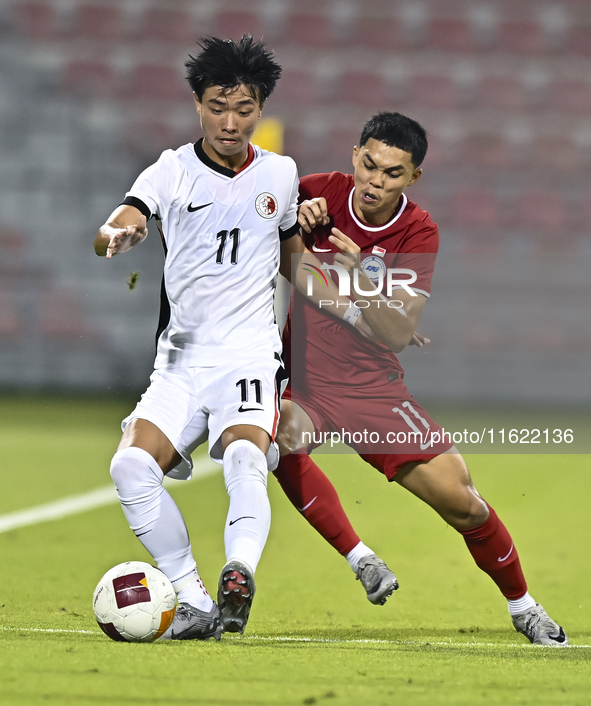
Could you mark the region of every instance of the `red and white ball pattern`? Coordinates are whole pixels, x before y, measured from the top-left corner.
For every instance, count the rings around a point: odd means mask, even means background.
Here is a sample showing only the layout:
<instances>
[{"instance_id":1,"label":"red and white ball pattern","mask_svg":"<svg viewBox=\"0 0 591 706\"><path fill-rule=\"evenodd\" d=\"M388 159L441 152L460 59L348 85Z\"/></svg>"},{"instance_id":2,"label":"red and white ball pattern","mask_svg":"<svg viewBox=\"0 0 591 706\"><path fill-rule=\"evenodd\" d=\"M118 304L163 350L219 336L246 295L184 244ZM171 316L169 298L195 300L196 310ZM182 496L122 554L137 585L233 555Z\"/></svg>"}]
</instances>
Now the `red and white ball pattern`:
<instances>
[{"instance_id":1,"label":"red and white ball pattern","mask_svg":"<svg viewBox=\"0 0 591 706\"><path fill-rule=\"evenodd\" d=\"M156 640L166 631L173 621L176 610L176 594L170 581L159 569L145 562L132 561L120 564L111 569L101 578L94 592L93 607L97 622L103 631L113 640L133 642L150 642Z\"/></svg>"}]
</instances>

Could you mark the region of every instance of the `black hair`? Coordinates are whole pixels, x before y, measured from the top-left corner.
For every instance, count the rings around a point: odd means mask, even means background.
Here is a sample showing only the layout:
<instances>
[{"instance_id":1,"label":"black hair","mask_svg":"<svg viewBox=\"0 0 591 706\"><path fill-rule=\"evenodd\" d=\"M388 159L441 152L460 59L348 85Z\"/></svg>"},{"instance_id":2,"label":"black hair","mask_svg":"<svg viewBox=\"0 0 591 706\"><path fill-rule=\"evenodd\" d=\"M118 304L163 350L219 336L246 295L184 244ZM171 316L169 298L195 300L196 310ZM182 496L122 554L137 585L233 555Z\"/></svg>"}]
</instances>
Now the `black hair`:
<instances>
[{"instance_id":1,"label":"black hair","mask_svg":"<svg viewBox=\"0 0 591 706\"><path fill-rule=\"evenodd\" d=\"M417 169L424 160L428 147L426 130L417 122L397 112L381 112L374 116L364 125L361 135L359 145L361 147L366 144L369 139L373 139L383 142L388 146L395 147L411 154L413 164Z\"/></svg>"},{"instance_id":2,"label":"black hair","mask_svg":"<svg viewBox=\"0 0 591 706\"><path fill-rule=\"evenodd\" d=\"M189 55L189 59L185 64L188 82L200 101L205 90L210 86L220 86L224 89L229 90L243 84L248 88L252 96L261 104L266 100L273 90L281 74L281 67L274 60L272 52L266 49L263 41L255 41L251 35L245 34L238 42L212 37L200 38L198 44L201 50L196 57Z\"/></svg>"}]
</instances>

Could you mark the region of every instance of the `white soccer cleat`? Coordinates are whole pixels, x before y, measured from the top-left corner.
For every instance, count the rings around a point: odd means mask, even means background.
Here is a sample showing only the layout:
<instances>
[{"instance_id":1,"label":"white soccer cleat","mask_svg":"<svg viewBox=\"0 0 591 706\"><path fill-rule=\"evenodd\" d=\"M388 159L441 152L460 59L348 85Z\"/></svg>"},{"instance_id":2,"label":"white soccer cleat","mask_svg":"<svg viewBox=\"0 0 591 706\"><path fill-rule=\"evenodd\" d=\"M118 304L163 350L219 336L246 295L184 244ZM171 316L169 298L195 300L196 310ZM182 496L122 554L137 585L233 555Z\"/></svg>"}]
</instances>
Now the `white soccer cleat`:
<instances>
[{"instance_id":1,"label":"white soccer cleat","mask_svg":"<svg viewBox=\"0 0 591 706\"><path fill-rule=\"evenodd\" d=\"M531 608L524 612L512 617L513 624L516 630L526 636L532 644L560 647L568 645L568 639L562 627L552 620L540 604L536 604L536 606Z\"/></svg>"},{"instance_id":2,"label":"white soccer cleat","mask_svg":"<svg viewBox=\"0 0 591 706\"><path fill-rule=\"evenodd\" d=\"M370 554L362 558L359 562L356 579L360 580L366 591L368 600L372 603L378 605L383 605L386 601L399 586L397 579L393 573L381 559L374 554Z\"/></svg>"}]
</instances>

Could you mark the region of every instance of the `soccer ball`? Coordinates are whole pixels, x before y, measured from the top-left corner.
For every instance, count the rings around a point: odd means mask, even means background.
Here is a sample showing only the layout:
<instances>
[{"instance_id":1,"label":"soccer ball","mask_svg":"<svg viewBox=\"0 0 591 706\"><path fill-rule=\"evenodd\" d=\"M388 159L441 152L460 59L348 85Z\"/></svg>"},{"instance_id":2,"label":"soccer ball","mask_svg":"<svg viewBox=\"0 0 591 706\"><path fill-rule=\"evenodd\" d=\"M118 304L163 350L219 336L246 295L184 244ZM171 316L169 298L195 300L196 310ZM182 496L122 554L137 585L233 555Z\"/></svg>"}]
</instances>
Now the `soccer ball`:
<instances>
[{"instance_id":1,"label":"soccer ball","mask_svg":"<svg viewBox=\"0 0 591 706\"><path fill-rule=\"evenodd\" d=\"M158 639L172 623L176 610L176 593L169 579L160 570L145 562L132 561L120 564L109 570L100 580L95 590L93 600L93 608L98 625L112 640L134 642L150 642Z\"/></svg>"}]
</instances>

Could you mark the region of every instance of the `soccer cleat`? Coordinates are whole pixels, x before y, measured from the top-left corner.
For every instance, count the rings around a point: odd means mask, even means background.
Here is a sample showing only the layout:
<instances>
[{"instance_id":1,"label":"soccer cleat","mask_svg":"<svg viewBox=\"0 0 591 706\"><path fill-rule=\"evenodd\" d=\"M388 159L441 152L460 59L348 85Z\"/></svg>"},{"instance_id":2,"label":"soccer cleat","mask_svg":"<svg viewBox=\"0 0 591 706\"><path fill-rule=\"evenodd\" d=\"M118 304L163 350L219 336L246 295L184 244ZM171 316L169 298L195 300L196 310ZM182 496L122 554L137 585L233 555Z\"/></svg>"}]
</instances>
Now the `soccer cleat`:
<instances>
[{"instance_id":1,"label":"soccer cleat","mask_svg":"<svg viewBox=\"0 0 591 706\"><path fill-rule=\"evenodd\" d=\"M226 564L221 573L218 586L218 602L220 610L222 632L243 633L249 617L250 610L256 589L254 579L249 569L242 563L238 561L231 561Z\"/></svg>"},{"instance_id":2,"label":"soccer cleat","mask_svg":"<svg viewBox=\"0 0 591 706\"><path fill-rule=\"evenodd\" d=\"M362 558L359 562L356 579L360 580L366 591L368 600L372 603L378 605L383 605L393 592L399 588L398 582L394 574L381 559L374 554L370 554Z\"/></svg>"},{"instance_id":3,"label":"soccer cleat","mask_svg":"<svg viewBox=\"0 0 591 706\"><path fill-rule=\"evenodd\" d=\"M531 608L524 612L512 617L513 624L516 630L524 635L534 644L560 647L568 645L568 639L562 627L552 620L540 604L536 604L536 606Z\"/></svg>"},{"instance_id":4,"label":"soccer cleat","mask_svg":"<svg viewBox=\"0 0 591 706\"><path fill-rule=\"evenodd\" d=\"M180 603L177 608L174 620L171 626L160 639L165 640L169 639L174 640L207 640L213 637L218 641L220 640L222 631L220 620L220 612L218 607L215 602L210 612L206 612L195 607L187 603Z\"/></svg>"}]
</instances>

